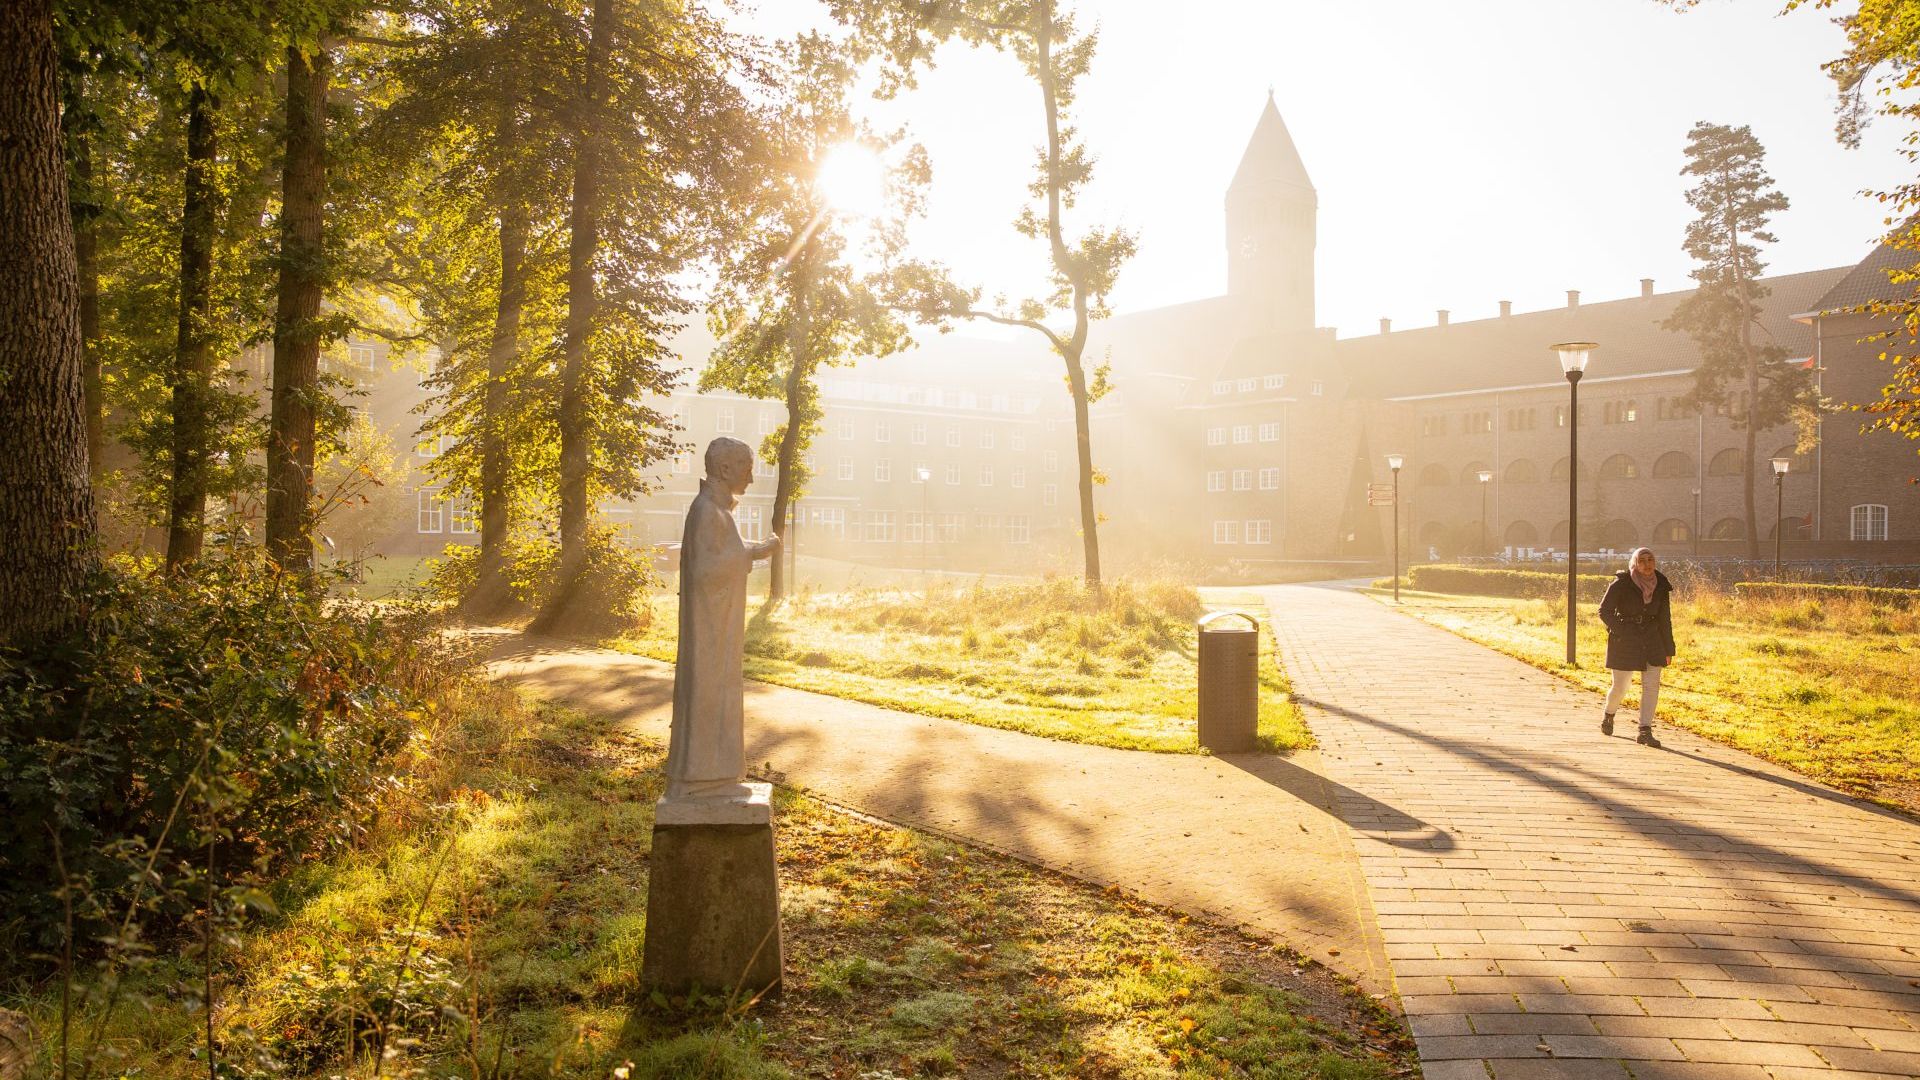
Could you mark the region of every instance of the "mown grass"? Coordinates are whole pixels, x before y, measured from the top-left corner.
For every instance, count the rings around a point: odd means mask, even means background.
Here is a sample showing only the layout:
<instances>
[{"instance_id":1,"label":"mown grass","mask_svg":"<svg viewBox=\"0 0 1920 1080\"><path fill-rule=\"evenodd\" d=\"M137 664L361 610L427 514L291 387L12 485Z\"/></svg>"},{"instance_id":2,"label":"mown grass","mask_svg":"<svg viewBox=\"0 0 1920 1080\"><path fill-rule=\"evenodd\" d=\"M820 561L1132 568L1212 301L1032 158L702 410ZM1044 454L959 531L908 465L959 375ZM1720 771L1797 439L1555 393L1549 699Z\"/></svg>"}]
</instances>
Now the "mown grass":
<instances>
[{"instance_id":1,"label":"mown grass","mask_svg":"<svg viewBox=\"0 0 1920 1080\"><path fill-rule=\"evenodd\" d=\"M346 857L313 865L274 890L278 914L230 937L216 966L214 1028L222 1076L764 1078L796 1075L877 1078L949 1075L1386 1078L1414 1073L1411 1041L1375 1003L1287 952L960 845L861 819L782 792L777 815L788 979L784 995L757 1002L649 999L638 991L652 806L662 789L661 751L583 715L550 707L515 712L508 703L496 746L467 745L433 822ZM99 1074L173 1079L208 1075L199 1002L200 960L176 949L141 969L106 1029ZM43 988L22 1003L41 1032L58 1031L58 988ZM98 1011L82 1008L74 1029L88 1030Z\"/></svg>"},{"instance_id":2,"label":"mown grass","mask_svg":"<svg viewBox=\"0 0 1920 1080\"><path fill-rule=\"evenodd\" d=\"M1184 584L1116 582L1094 597L1073 579L1052 578L1032 583L933 585L923 591L860 590L827 595L806 595L752 615L746 643L746 674L750 679L868 702L885 707L1077 742L1156 752L1197 753L1196 619L1207 611L1223 608L1252 609L1262 620L1258 740L1264 750L1283 753L1312 744L1275 653L1257 594L1226 590L1199 590ZM658 598L649 627L613 646L670 663L675 657L678 618L675 598Z\"/></svg>"},{"instance_id":3,"label":"mown grass","mask_svg":"<svg viewBox=\"0 0 1920 1080\"><path fill-rule=\"evenodd\" d=\"M1756 598L1710 588L1696 588L1674 599L1674 625L1678 657L1663 675L1659 715L1686 728L1878 801L1920 812L1920 611L1898 611L1854 599L1799 601ZM1606 631L1588 605L1582 606L1576 669L1565 666L1565 602L1417 593L1402 589L1403 610L1591 689L1605 692L1611 681L1604 664Z\"/></svg>"}]
</instances>

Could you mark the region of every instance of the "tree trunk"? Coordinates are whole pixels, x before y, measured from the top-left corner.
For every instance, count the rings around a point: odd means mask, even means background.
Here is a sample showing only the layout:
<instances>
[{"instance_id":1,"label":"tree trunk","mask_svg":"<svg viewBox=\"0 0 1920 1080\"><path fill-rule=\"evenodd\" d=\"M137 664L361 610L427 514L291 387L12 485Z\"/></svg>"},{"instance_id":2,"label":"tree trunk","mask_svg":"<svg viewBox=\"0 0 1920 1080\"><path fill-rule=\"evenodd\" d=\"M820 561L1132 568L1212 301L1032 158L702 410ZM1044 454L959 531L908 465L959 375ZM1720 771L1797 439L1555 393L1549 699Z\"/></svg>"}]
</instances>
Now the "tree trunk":
<instances>
[{"instance_id":1,"label":"tree trunk","mask_svg":"<svg viewBox=\"0 0 1920 1080\"><path fill-rule=\"evenodd\" d=\"M179 266L178 322L175 364L170 381L172 414L171 478L166 565L170 571L199 558L204 536L209 451L208 408L213 361L210 325L212 314L212 257L215 228L215 193L211 175L216 155L216 135L213 124L214 101L203 86L196 85L189 94Z\"/></svg>"},{"instance_id":2,"label":"tree trunk","mask_svg":"<svg viewBox=\"0 0 1920 1080\"><path fill-rule=\"evenodd\" d=\"M310 57L290 46L287 69L287 127L283 175L279 289L274 334L273 389L267 448L266 548L270 557L285 570L302 571L312 568L312 488L315 448L321 306L325 287L324 208L326 182L325 111L332 56L322 47Z\"/></svg>"},{"instance_id":3,"label":"tree trunk","mask_svg":"<svg viewBox=\"0 0 1920 1080\"><path fill-rule=\"evenodd\" d=\"M811 345L811 316L809 304L811 281L804 246L789 271L788 285L794 315L789 327L790 368L784 387L787 421L777 455L777 477L770 530L777 532L782 528L798 487L796 463L807 403L805 396L810 389L813 361ZM786 560L777 555L770 560L769 603L783 599L787 595Z\"/></svg>"},{"instance_id":4,"label":"tree trunk","mask_svg":"<svg viewBox=\"0 0 1920 1080\"><path fill-rule=\"evenodd\" d=\"M1092 465L1088 389L1082 358L1089 330L1089 288L1085 273L1065 244L1062 224L1060 138L1056 79L1051 62L1052 3L1041 4L1035 35L1038 72L1042 89L1047 135L1047 162L1048 233L1054 264L1072 285L1075 324L1073 333L1060 351L1066 366L1074 410L1085 584L1092 590L1100 590L1102 583L1098 536L1098 518L1094 502L1095 477Z\"/></svg>"},{"instance_id":5,"label":"tree trunk","mask_svg":"<svg viewBox=\"0 0 1920 1080\"><path fill-rule=\"evenodd\" d=\"M93 504L88 475L79 284L56 85L57 71L51 0L13 0L0 6L0 328L0 463L0 641L0 645L21 646L72 627L81 616L76 596L93 561Z\"/></svg>"},{"instance_id":6,"label":"tree trunk","mask_svg":"<svg viewBox=\"0 0 1920 1080\"><path fill-rule=\"evenodd\" d=\"M508 383L515 358L525 302L525 257L529 231L528 212L516 201L511 201L501 210L499 228L501 258L500 281L495 323L487 361L487 380L482 399L480 493L480 548L478 572L469 607L477 611L497 610L505 599L506 546L511 525L508 425Z\"/></svg>"},{"instance_id":7,"label":"tree trunk","mask_svg":"<svg viewBox=\"0 0 1920 1080\"><path fill-rule=\"evenodd\" d=\"M588 349L596 307L594 275L601 196L597 115L606 93L613 28L612 0L595 0L577 133L569 250L568 305L559 405L560 446L559 465L560 582L555 603L562 608L572 599L585 565L589 510L590 434L587 429L587 381Z\"/></svg>"}]
</instances>

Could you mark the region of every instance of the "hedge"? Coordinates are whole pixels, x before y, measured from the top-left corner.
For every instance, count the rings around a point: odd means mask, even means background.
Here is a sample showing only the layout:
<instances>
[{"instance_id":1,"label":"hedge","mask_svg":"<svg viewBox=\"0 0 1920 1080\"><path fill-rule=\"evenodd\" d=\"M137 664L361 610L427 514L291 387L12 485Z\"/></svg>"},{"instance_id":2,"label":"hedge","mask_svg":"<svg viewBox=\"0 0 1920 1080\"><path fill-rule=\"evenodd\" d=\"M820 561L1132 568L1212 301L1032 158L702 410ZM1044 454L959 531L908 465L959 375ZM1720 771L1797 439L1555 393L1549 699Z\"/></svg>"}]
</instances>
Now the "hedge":
<instances>
[{"instance_id":1,"label":"hedge","mask_svg":"<svg viewBox=\"0 0 1920 1080\"><path fill-rule=\"evenodd\" d=\"M1548 599L1565 595L1567 578L1564 573L1472 567L1447 564L1424 564L1411 567L1407 574L1407 585L1414 590L1444 593ZM1597 602L1614 579L1611 575L1582 574L1578 579L1579 599Z\"/></svg>"},{"instance_id":2,"label":"hedge","mask_svg":"<svg viewBox=\"0 0 1920 1080\"><path fill-rule=\"evenodd\" d=\"M1839 599L1857 599L1904 610L1920 604L1920 590L1870 586L1789 582L1741 582L1734 585L1735 595L1752 599L1806 600Z\"/></svg>"}]
</instances>

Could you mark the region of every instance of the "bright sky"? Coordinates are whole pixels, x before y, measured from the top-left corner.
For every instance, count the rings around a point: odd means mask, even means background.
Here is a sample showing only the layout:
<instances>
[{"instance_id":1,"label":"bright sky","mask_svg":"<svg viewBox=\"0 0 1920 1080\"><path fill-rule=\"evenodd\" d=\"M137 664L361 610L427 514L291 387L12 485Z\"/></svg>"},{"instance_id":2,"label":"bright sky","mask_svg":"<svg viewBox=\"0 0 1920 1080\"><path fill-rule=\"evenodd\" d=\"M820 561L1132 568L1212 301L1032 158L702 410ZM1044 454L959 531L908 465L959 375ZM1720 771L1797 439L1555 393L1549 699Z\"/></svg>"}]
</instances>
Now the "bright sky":
<instances>
[{"instance_id":1,"label":"bright sky","mask_svg":"<svg viewBox=\"0 0 1920 1080\"><path fill-rule=\"evenodd\" d=\"M1225 287L1222 197L1270 87L1319 192L1318 321L1348 336L1374 332L1382 315L1401 328L1432 324L1436 308L1450 308L1456 321L1492 316L1503 298L1522 311L1561 306L1570 287L1590 302L1637 294L1639 278L1654 277L1660 291L1688 287L1682 146L1695 120L1751 125L1792 208L1774 221L1780 242L1764 252L1774 274L1854 263L1868 252L1881 229L1882 211L1859 191L1893 185L1915 168L1897 154L1898 128L1876 123L1863 150L1845 151L1832 139L1834 89L1818 65L1840 53L1842 36L1822 11L1778 15L1781 0L1710 0L1682 15L1653 0L1376 0L1365 4L1302 0L1079 1L1082 22L1099 21L1102 39L1092 74L1081 84L1074 120L1100 161L1076 220L1122 223L1138 233L1141 253L1124 268L1112 304L1122 313L1220 294ZM1037 92L1009 59L950 46L916 92L868 108L879 123L906 124L931 155L935 177L928 218L913 232L917 253L944 261L992 294L1038 291L1045 251L1012 231L1042 128ZM813 0L764 0L742 26L775 35L826 22Z\"/></svg>"}]
</instances>

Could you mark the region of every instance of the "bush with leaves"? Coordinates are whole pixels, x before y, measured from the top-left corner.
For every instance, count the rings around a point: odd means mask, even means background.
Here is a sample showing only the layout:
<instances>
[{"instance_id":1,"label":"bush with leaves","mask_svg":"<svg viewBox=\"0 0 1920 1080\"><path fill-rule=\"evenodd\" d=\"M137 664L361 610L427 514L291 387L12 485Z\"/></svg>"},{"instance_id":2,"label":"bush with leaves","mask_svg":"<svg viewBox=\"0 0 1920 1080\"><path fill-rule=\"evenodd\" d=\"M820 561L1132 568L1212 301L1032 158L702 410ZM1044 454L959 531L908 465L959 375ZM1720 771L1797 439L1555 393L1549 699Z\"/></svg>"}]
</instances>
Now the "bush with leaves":
<instances>
[{"instance_id":1,"label":"bush with leaves","mask_svg":"<svg viewBox=\"0 0 1920 1080\"><path fill-rule=\"evenodd\" d=\"M514 601L524 609L542 612L537 629L594 637L643 628L650 621L649 593L661 583L651 549L632 547L612 528L599 524L590 528L585 568L566 606L554 604L561 585L559 543L551 533L527 529L514 532L507 545L507 581ZM450 544L436 561L423 587L428 598L450 606L464 602L480 584L478 547Z\"/></svg>"}]
</instances>

